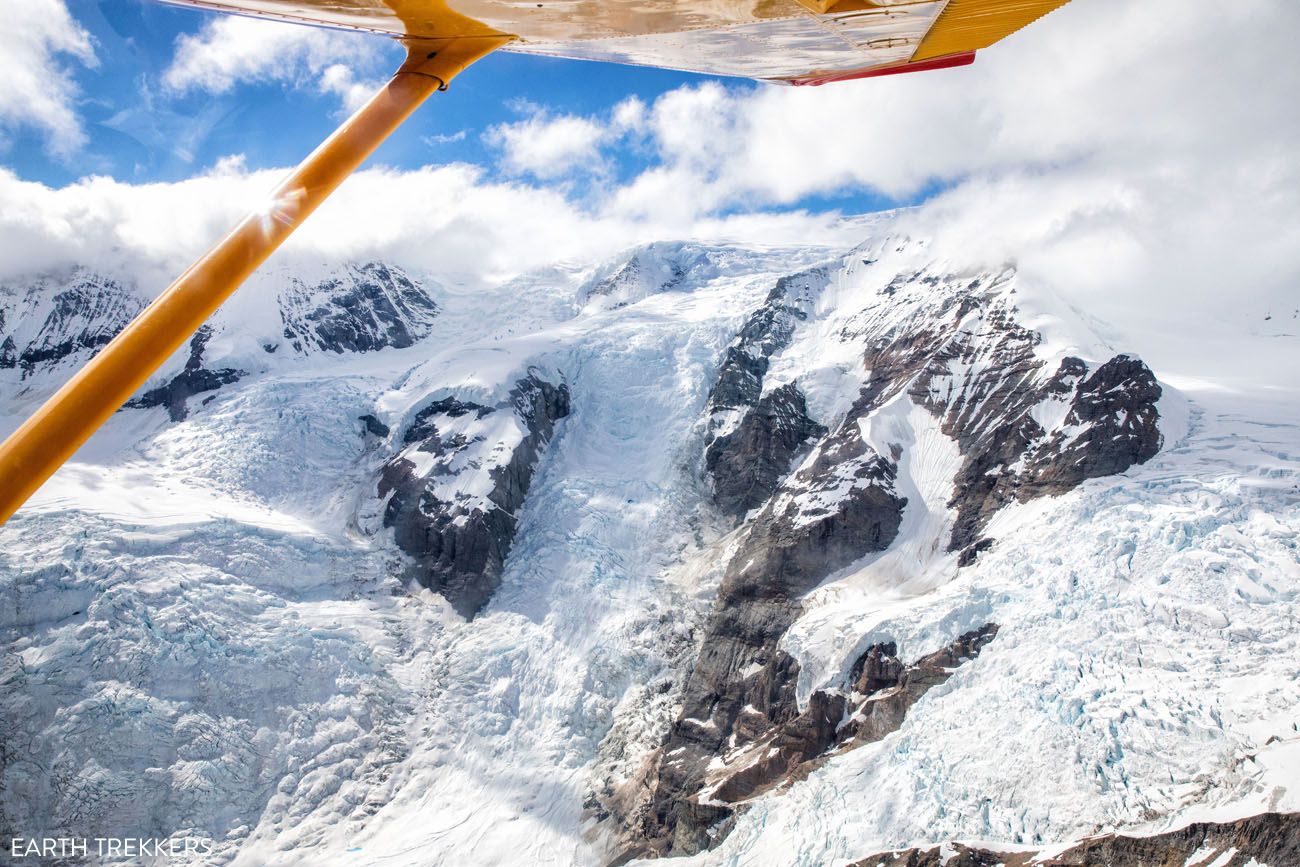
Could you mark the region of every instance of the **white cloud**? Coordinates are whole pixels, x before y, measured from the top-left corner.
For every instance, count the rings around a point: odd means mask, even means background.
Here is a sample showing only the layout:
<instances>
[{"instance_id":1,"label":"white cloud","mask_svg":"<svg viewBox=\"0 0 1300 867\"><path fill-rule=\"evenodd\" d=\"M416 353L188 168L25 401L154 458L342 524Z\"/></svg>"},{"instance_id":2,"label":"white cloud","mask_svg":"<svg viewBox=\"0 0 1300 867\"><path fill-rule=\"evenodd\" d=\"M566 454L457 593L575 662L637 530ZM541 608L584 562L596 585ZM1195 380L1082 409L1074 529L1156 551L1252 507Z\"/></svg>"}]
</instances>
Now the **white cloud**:
<instances>
[{"instance_id":1,"label":"white cloud","mask_svg":"<svg viewBox=\"0 0 1300 867\"><path fill-rule=\"evenodd\" d=\"M525 106L527 118L492 131L512 180L492 181L482 169L458 165L404 172L372 168L348 181L292 241L284 255L323 258L379 257L471 280L494 280L555 261L606 255L625 245L663 237L847 242L854 233L830 216L772 212L810 195L859 187L905 197L939 180L949 189L898 219L901 230L934 238L934 251L958 264L989 265L1015 260L1029 279L1052 286L1070 302L1114 324L1115 340L1177 373L1221 362L1273 381L1300 370L1295 338L1283 363L1252 357L1243 336L1269 312L1290 315L1300 287L1300 118L1291 104L1300 87L1300 57L1289 50L1290 35L1300 31L1300 7L1288 0L1246 0L1229 17L1189 13L1185 0L1093 0L1071 5L987 53L972 68L806 89L703 84L672 91L648 105L629 99L599 117L574 117ZM279 172L251 172L228 161L219 172L173 185L133 185L92 178L56 191L0 173L0 265L9 275L72 261L153 269L160 284L216 238L272 185ZM613 183L601 163L630 154L650 157L650 166L625 183ZM261 62L228 60L211 85L252 75ZM328 68L298 60L315 85ZM1238 358L1215 359L1220 337ZM574 192L575 172L589 182Z\"/></svg>"},{"instance_id":2,"label":"white cloud","mask_svg":"<svg viewBox=\"0 0 1300 867\"><path fill-rule=\"evenodd\" d=\"M337 96L348 113L354 112L367 102L383 84L380 80L359 80L351 67L341 63L335 63L325 68L320 74L319 87L322 92Z\"/></svg>"},{"instance_id":3,"label":"white cloud","mask_svg":"<svg viewBox=\"0 0 1300 867\"><path fill-rule=\"evenodd\" d=\"M608 172L610 161L606 150L620 146L638 146L649 128L650 110L640 98L631 96L619 102L604 117L582 117L569 114L553 115L543 107L523 99L513 100L509 105L516 111L526 116L523 120L491 127L484 133L483 140L501 152L500 166L511 175L530 175L542 181L582 178L600 185ZM675 91L660 99L658 106L671 104L679 93Z\"/></svg>"},{"instance_id":4,"label":"white cloud","mask_svg":"<svg viewBox=\"0 0 1300 867\"><path fill-rule=\"evenodd\" d=\"M434 148L438 145L459 142L466 139L469 131L463 128L453 133L445 133L433 134L422 137L422 141L427 145Z\"/></svg>"},{"instance_id":5,"label":"white cloud","mask_svg":"<svg viewBox=\"0 0 1300 867\"><path fill-rule=\"evenodd\" d=\"M544 180L562 177L573 172L598 168L601 162L600 147L611 135L610 129L596 120L568 115L553 117L537 110L530 117L518 122L494 126L485 133L485 140L502 150L502 166L514 174L530 174Z\"/></svg>"},{"instance_id":6,"label":"white cloud","mask_svg":"<svg viewBox=\"0 0 1300 867\"><path fill-rule=\"evenodd\" d=\"M639 132L644 129L647 117L647 107L641 99L635 96L631 96L618 103L611 113L611 120L613 128L620 132Z\"/></svg>"},{"instance_id":7,"label":"white cloud","mask_svg":"<svg viewBox=\"0 0 1300 867\"><path fill-rule=\"evenodd\" d=\"M89 34L73 20L63 0L25 0L5 4L5 21L0 33L0 128L34 127L46 133L51 147L56 154L66 157L84 143L85 137L75 110L77 89L65 61L68 57L79 64L94 67L97 63Z\"/></svg>"},{"instance_id":8,"label":"white cloud","mask_svg":"<svg viewBox=\"0 0 1300 867\"><path fill-rule=\"evenodd\" d=\"M1289 85L1300 80L1300 57L1289 48L1294 33L1300 31L1300 6L1280 0L1255 0L1225 17L1196 12L1177 0L1126 3L1121 0L1093 0L1070 5L985 53L969 68L809 88L764 87L729 91L711 83L670 93L654 104L649 125L670 181L651 175L645 196L635 186L621 192L628 207L652 208L664 182L698 185L692 197L705 208L756 201L779 204L852 185L904 197L931 183L1030 166L1057 167L1082 161L1106 164L1118 171L1145 170L1166 159L1214 162L1225 157L1265 159L1268 149L1294 144L1300 124Z\"/></svg>"},{"instance_id":9,"label":"white cloud","mask_svg":"<svg viewBox=\"0 0 1300 867\"><path fill-rule=\"evenodd\" d=\"M198 33L179 36L173 60L162 76L164 85L174 93L204 92L215 94L227 93L238 84L274 82L336 95L348 111L357 108L383 83L375 77L385 59L392 59L392 41L365 35L237 16L221 16L210 19Z\"/></svg>"},{"instance_id":10,"label":"white cloud","mask_svg":"<svg viewBox=\"0 0 1300 867\"><path fill-rule=\"evenodd\" d=\"M562 260L582 260L610 255L628 245L670 236L720 240L820 238L847 244L854 234L836 228L836 217L793 212L726 219L708 218L689 225L625 219L592 213L554 189L527 184L489 182L479 167L457 164L411 171L371 168L351 176L276 256L281 260L336 261L377 258L471 282L491 282ZM132 184L95 176L58 189L21 179L0 168L0 275L3 281L83 262L118 276L140 275L157 292L246 213L259 205L283 175L283 169L247 171L241 156L227 156L206 174L176 183Z\"/></svg>"}]
</instances>

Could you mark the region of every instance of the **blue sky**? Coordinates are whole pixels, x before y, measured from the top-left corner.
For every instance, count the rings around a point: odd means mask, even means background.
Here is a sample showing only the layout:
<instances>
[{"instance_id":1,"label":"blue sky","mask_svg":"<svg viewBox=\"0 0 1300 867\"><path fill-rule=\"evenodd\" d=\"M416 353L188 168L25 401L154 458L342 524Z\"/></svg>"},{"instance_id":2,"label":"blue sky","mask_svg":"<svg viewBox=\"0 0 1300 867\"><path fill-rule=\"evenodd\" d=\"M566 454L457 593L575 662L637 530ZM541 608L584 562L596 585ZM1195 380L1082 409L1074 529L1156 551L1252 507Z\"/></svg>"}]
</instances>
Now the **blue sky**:
<instances>
[{"instance_id":1,"label":"blue sky","mask_svg":"<svg viewBox=\"0 0 1300 867\"><path fill-rule=\"evenodd\" d=\"M181 35L198 33L206 22L220 18L218 14L142 0L70 0L69 10L94 39L99 65L96 69L69 63L82 93L82 111L91 141L86 150L98 171L126 180L173 180L184 177L226 155L243 152L250 167L281 166L295 162L339 122L338 98L280 81L240 83L232 92L216 96L207 93L171 94L161 82ZM554 106L558 111L588 113L605 109L631 93L650 99L697 76L660 70L605 66L594 76L591 64L500 54L466 73L388 142L376 157L388 164L410 167L436 160L488 162L491 156L478 136L489 125L517 119L516 100ZM60 160L43 147L39 131L27 129L15 141L5 161L27 177L52 183L63 183L85 173L85 164ZM340 32L340 38L373 46L395 68L401 58L400 48L384 37ZM423 141L426 136L453 135L464 129L468 135L435 151ZM176 139L186 140L197 137L192 153L181 154ZM158 118L152 124L139 117L146 113ZM273 28L294 26L266 23Z\"/></svg>"},{"instance_id":2,"label":"blue sky","mask_svg":"<svg viewBox=\"0 0 1300 867\"><path fill-rule=\"evenodd\" d=\"M1051 286L1063 300L1142 338L1133 347L1152 357L1153 334L1168 338L1168 365L1194 370L1207 356L1204 322L1228 323L1242 334L1295 305L1300 278L1300 57L1291 44L1300 27L1300 5L1292 0L1249 0L1224 17L1186 0L1077 0L987 51L971 67L808 88L777 87L617 66L495 55L477 64L429 102L276 253L276 265L380 259L421 271L449 285L485 285L547 267L603 261L647 241L686 239L727 243L852 245L878 229L846 216L901 203L915 206L889 219L888 230L927 238L951 267L1016 265L1027 279ZM114 272L156 292L265 197L284 171L314 147L398 62L396 48L384 38L201 13L138 0L24 0L8 4L0 46L0 280L21 279L76 264ZM1256 365L1238 339L1231 350L1243 366ZM1267 362L1271 369L1300 371L1300 364Z\"/></svg>"},{"instance_id":3,"label":"blue sky","mask_svg":"<svg viewBox=\"0 0 1300 867\"><path fill-rule=\"evenodd\" d=\"M239 153L248 169L290 166L313 148L346 114L337 96L312 87L309 73L288 81L251 76L221 94L196 89L180 93L163 82L176 59L178 38L201 33L205 25L224 15L141 0L68 0L68 10L91 37L97 65L64 62L79 92L77 107L87 142L72 156L53 153L40 129L27 126L12 131L0 161L24 178L60 187L90 173L133 182L177 181L209 168L222 158ZM708 80L701 76L670 71L498 53L463 73L448 92L437 95L380 149L372 161L403 168L460 161L476 164L496 175L502 153L485 140L487 130L542 111L549 116L600 116L631 96L649 104L665 93ZM902 197L885 196L855 183L802 196L790 206L860 212L918 201L938 189L934 183ZM363 64L373 82L400 62L401 50L385 37L339 32L337 45L349 41L368 53ZM625 182L654 163L655 154L646 148L622 147L610 150L602 181ZM741 93L767 86L732 80L724 83L730 92ZM255 22L260 26L279 29L295 25Z\"/></svg>"}]
</instances>

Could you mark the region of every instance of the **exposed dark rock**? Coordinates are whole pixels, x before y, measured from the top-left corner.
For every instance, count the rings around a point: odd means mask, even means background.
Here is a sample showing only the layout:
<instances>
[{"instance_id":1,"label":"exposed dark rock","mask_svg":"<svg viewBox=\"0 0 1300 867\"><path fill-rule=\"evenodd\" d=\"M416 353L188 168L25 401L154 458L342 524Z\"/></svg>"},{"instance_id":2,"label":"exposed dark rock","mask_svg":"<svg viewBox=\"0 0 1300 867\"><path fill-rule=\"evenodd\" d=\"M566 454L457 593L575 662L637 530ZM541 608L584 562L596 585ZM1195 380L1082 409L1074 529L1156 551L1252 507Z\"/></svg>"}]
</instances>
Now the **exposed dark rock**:
<instances>
[{"instance_id":1,"label":"exposed dark rock","mask_svg":"<svg viewBox=\"0 0 1300 867\"><path fill-rule=\"evenodd\" d=\"M850 716L836 731L840 743L855 746L880 740L900 727L908 710L930 689L947 681L958 666L979 655L982 649L995 638L999 630L998 624L987 624L979 629L963 634L947 647L926 656L906 667L893 655L896 651L890 646L877 646L868 650L862 660L862 671L853 685L848 704Z\"/></svg>"},{"instance_id":2,"label":"exposed dark rock","mask_svg":"<svg viewBox=\"0 0 1300 867\"><path fill-rule=\"evenodd\" d=\"M1081 359L1066 357L1048 382L1034 387L1031 370L1025 370L1019 393L999 393L1000 388L980 397L988 403L971 419L959 421L950 409L944 420L946 431L951 431L963 451L964 463L956 478L951 505L958 509L949 550L972 550L991 515L1007 503L1067 492L1086 480L1119 473L1156 455L1161 445L1156 404L1162 392L1151 371L1138 359L1118 354L1085 377L1088 367ZM1032 411L1050 402L1069 403L1061 426L1046 432Z\"/></svg>"},{"instance_id":3,"label":"exposed dark rock","mask_svg":"<svg viewBox=\"0 0 1300 867\"><path fill-rule=\"evenodd\" d=\"M938 418L943 432L955 440L963 457L950 506L958 510L948 549L963 552L968 565L979 552L970 546L983 542L981 532L994 513L1010 502L1064 493L1088 479L1121 472L1154 456L1161 444L1156 405L1162 391L1147 366L1132 356L1117 355L1090 372L1086 361L1066 356L1051 373L1037 354L1041 336L1017 323L1015 308L995 289L1013 273L975 280L919 272L895 277L894 292L912 284L928 287L926 303L914 318L872 335L864 360L869 373L854 411L863 416L903 392ZM1050 431L1039 420L1055 415Z\"/></svg>"},{"instance_id":4,"label":"exposed dark rock","mask_svg":"<svg viewBox=\"0 0 1300 867\"><path fill-rule=\"evenodd\" d=\"M896 729L920 695L945 679L960 659L974 655L997 632L994 626L964 636L945 652L904 667L890 646L871 647L859 662L852 690L816 693L802 712L794 699L799 666L780 649L780 640L803 611L802 597L833 573L890 545L898 532L906 503L894 483L905 445L866 439L876 412L899 398L930 412L962 455L949 506L957 512L948 545L960 565L969 565L995 542L981 533L992 515L1009 502L1062 493L1089 478L1115 473L1150 458L1160 447L1156 408L1161 389L1141 361L1121 354L1093 369L1081 359L1067 357L1051 370L1039 356L1041 335L1018 324L1009 286L1014 273L965 277L923 270L897 274L881 292L886 299L849 319L840 339L863 342L866 375L855 401L831 434L808 417L803 395L794 384L763 394L770 361L786 347L827 277L819 270L782 280L727 350L709 398L705 463L718 507L735 516L753 514L727 567L698 655L682 693L682 711L650 765L639 803L625 797L611 810L628 831L633 854L695 853L721 840L735 805L797 777L831 750L875 740ZM792 473L791 463L818 436L809 454Z\"/></svg>"},{"instance_id":5,"label":"exposed dark rock","mask_svg":"<svg viewBox=\"0 0 1300 867\"><path fill-rule=\"evenodd\" d=\"M384 526L394 529L396 544L414 560L410 577L447 598L461 615L471 618L484 606L499 585L503 566L514 538L518 509L522 506L542 451L552 438L556 422L571 412L568 386L550 384L531 373L516 384L507 401L492 408L445 397L420 411L403 437L408 449L431 456L430 465L421 471L412 456L397 455L384 466L378 485L378 497L389 497L384 512ZM509 412L514 423L479 427L476 423ZM466 492L477 487L487 490L486 497Z\"/></svg>"},{"instance_id":6,"label":"exposed dark rock","mask_svg":"<svg viewBox=\"0 0 1300 867\"><path fill-rule=\"evenodd\" d=\"M378 263L347 266L340 275L315 285L307 285L295 279L281 295L280 306L284 336L296 352L326 351L335 353L376 351L380 349L408 347L428 334L439 309L423 288L399 269Z\"/></svg>"},{"instance_id":7,"label":"exposed dark rock","mask_svg":"<svg viewBox=\"0 0 1300 867\"><path fill-rule=\"evenodd\" d=\"M894 644L872 645L855 664L853 686L846 692L814 691L805 710L761 738L749 738L747 748L729 757L722 779L711 785L710 800L736 804L796 778L800 779L831 753L878 741L899 728L911 707L930 689L948 680L957 666L978 655L981 649L996 636L998 626L990 624L957 638L951 645L906 667L897 657Z\"/></svg>"},{"instance_id":8,"label":"exposed dark rock","mask_svg":"<svg viewBox=\"0 0 1300 867\"><path fill-rule=\"evenodd\" d=\"M712 483L715 502L723 512L738 518L768 499L791 470L794 459L807 450L809 440L825 435L826 429L808 416L804 394L791 382L763 395L763 382L772 356L788 345L796 324L806 318L806 307L827 277L825 270L817 269L780 279L761 307L752 314L726 352L708 399L709 428L704 467Z\"/></svg>"},{"instance_id":9,"label":"exposed dark rock","mask_svg":"<svg viewBox=\"0 0 1300 867\"><path fill-rule=\"evenodd\" d=\"M1175 831L1147 836L1107 834L1089 838L1061 852L1045 857L1036 852L1006 851L955 843L929 848L914 848L871 855L853 863L850 867L998 867L1169 867L1252 867L1291 867L1300 863L1300 813L1266 813L1231 822L1195 823Z\"/></svg>"},{"instance_id":10,"label":"exposed dark rock","mask_svg":"<svg viewBox=\"0 0 1300 867\"><path fill-rule=\"evenodd\" d=\"M762 382L772 356L788 345L797 323L807 318L807 310L816 292L826 281L827 273L823 268L809 271L781 278L769 293L763 305L751 315L726 351L716 381L709 394L707 410L711 413L726 409L742 409L754 406L762 394Z\"/></svg>"},{"instance_id":11,"label":"exposed dark rock","mask_svg":"<svg viewBox=\"0 0 1300 867\"><path fill-rule=\"evenodd\" d=\"M932 688L947 681L958 666L975 657L997 635L998 625L990 624L961 636L950 645L907 666L900 661L893 643L870 646L853 665L850 682L837 690L814 692L802 713L794 705L792 693L799 667L787 654L776 652L772 662L746 679L745 704L734 710L728 730L720 731L719 717L686 717L686 711L703 712L703 707L689 705L659 757L657 798L652 800L638 830L643 842L634 851L640 854L689 854L714 846L726 835L733 812L749 800L805 776L832 754L877 741L900 728L910 708ZM708 750L709 763L702 768L691 760L699 750Z\"/></svg>"},{"instance_id":12,"label":"exposed dark rock","mask_svg":"<svg viewBox=\"0 0 1300 867\"><path fill-rule=\"evenodd\" d=\"M793 459L807 449L808 440L824 436L827 431L808 416L804 396L792 382L778 388L759 399L751 411L744 414L734 431L715 437L706 449L705 466L714 483L714 501L725 513L741 516L765 502L775 492L781 481L790 472Z\"/></svg>"},{"instance_id":13,"label":"exposed dark rock","mask_svg":"<svg viewBox=\"0 0 1300 867\"><path fill-rule=\"evenodd\" d=\"M762 391L762 383L770 363L767 356L754 354L744 347L733 345L727 349L719 371L719 376L709 396L710 409L739 409L751 407L757 403Z\"/></svg>"},{"instance_id":14,"label":"exposed dark rock","mask_svg":"<svg viewBox=\"0 0 1300 867\"><path fill-rule=\"evenodd\" d=\"M19 339L9 332L0 343L0 368L20 368L24 379L39 369L50 367L77 353L92 353L111 341L143 307L139 299L119 282L78 269L66 283L60 284L47 303L37 299L49 290L52 280L46 279L27 289L10 296L19 306L18 310L44 308L48 311L32 337ZM0 333L8 327L16 329L22 317L0 322Z\"/></svg>"},{"instance_id":15,"label":"exposed dark rock","mask_svg":"<svg viewBox=\"0 0 1300 867\"><path fill-rule=\"evenodd\" d=\"M979 554L991 548L996 542L991 538L985 537L977 540L969 544L962 548L958 556L957 563L958 567L964 567L972 565L978 558Z\"/></svg>"},{"instance_id":16,"label":"exposed dark rock","mask_svg":"<svg viewBox=\"0 0 1300 867\"><path fill-rule=\"evenodd\" d=\"M1163 392L1150 369L1139 359L1126 355L1117 355L1097 368L1074 392L1065 422L1067 428L1082 428L1073 438L1064 430L1056 430L1049 441L1035 451L1018 495L1022 499L1069 490L1084 480L1120 473L1134 465L1143 463L1158 453L1161 443L1156 405Z\"/></svg>"},{"instance_id":17,"label":"exposed dark rock","mask_svg":"<svg viewBox=\"0 0 1300 867\"><path fill-rule=\"evenodd\" d=\"M894 641L872 645L859 656L850 671L850 681L854 692L869 696L881 690L897 685L903 673L903 665L897 657L897 649Z\"/></svg>"},{"instance_id":18,"label":"exposed dark rock","mask_svg":"<svg viewBox=\"0 0 1300 867\"><path fill-rule=\"evenodd\" d=\"M128 401L124 406L128 408L150 408L160 406L166 407L170 418L174 422L184 421L188 414L187 399L203 392L214 391L222 386L235 382L246 373L230 368L212 370L201 367L203 352L212 335L212 327L205 325L198 330L190 340L190 356L181 372L164 385L151 389Z\"/></svg>"},{"instance_id":19,"label":"exposed dark rock","mask_svg":"<svg viewBox=\"0 0 1300 867\"><path fill-rule=\"evenodd\" d=\"M778 647L780 639L802 611L801 597L831 573L872 552L884 550L897 534L906 501L894 491L895 464L872 451L856 433L856 419L848 418L834 434L825 438L802 468L790 477L757 515L728 566L701 645L699 656L684 689L682 710L662 749L647 804L638 816L625 818L652 853L694 853L716 842L709 829L730 813L730 808L699 797L714 757L770 734L799 715L795 693L798 665Z\"/></svg>"},{"instance_id":20,"label":"exposed dark rock","mask_svg":"<svg viewBox=\"0 0 1300 867\"><path fill-rule=\"evenodd\" d=\"M365 414L358 417L358 420L363 423L365 433L381 438L385 438L389 436L391 429L372 414Z\"/></svg>"},{"instance_id":21,"label":"exposed dark rock","mask_svg":"<svg viewBox=\"0 0 1300 867\"><path fill-rule=\"evenodd\" d=\"M445 416L449 418L458 418L473 412L480 419L496 409L471 402L463 402L453 397L446 397L430 404L418 412L404 435L403 442L409 444L437 437L437 429L433 422L437 416Z\"/></svg>"}]
</instances>

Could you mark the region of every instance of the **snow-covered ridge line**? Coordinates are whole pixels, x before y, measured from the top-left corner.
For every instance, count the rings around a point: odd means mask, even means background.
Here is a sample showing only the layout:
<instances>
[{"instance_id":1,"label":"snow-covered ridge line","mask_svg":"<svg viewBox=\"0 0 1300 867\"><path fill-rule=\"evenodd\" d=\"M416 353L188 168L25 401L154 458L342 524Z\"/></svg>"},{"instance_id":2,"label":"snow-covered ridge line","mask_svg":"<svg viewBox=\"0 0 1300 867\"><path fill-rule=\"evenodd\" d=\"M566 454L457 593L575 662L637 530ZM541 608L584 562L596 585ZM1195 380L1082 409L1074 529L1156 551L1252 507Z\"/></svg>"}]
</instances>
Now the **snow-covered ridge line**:
<instances>
[{"instance_id":1,"label":"snow-covered ridge line","mask_svg":"<svg viewBox=\"0 0 1300 867\"><path fill-rule=\"evenodd\" d=\"M119 281L99 276L84 268L75 268L67 275L39 277L24 286L0 285L0 370L16 370L21 380L57 364L70 356L86 356L107 343L144 307L144 302Z\"/></svg>"},{"instance_id":2,"label":"snow-covered ridge line","mask_svg":"<svg viewBox=\"0 0 1300 867\"><path fill-rule=\"evenodd\" d=\"M210 319L203 336L207 367L269 369L283 355L302 357L322 353L339 354L408 347L429 334L439 308L425 286L397 267L371 261L317 269L310 277L276 270L259 273ZM0 372L14 369L19 382L46 376L56 379L66 376L114 336L150 301L142 288L129 280L104 277L80 265L67 271L0 286ZM197 357L193 347L165 364L151 387L163 387Z\"/></svg>"}]
</instances>

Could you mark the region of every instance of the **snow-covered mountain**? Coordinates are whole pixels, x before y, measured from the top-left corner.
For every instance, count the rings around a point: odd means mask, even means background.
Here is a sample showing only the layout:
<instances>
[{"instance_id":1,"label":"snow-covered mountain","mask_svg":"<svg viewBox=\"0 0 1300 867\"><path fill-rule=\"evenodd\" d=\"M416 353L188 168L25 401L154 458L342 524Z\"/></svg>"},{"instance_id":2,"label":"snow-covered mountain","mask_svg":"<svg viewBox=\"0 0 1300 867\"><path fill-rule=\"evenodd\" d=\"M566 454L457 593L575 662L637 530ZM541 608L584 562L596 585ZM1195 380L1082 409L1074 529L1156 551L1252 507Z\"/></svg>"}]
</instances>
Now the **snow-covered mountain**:
<instances>
[{"instance_id":1,"label":"snow-covered mountain","mask_svg":"<svg viewBox=\"0 0 1300 867\"><path fill-rule=\"evenodd\" d=\"M927 240L892 235L887 222L854 250L653 243L606 262L556 267L473 292L383 262L262 272L0 533L0 835L204 838L213 850L193 864L606 864L669 856L693 864L1090 864L1285 865L1300 848L1300 596L1300 425L1288 409L1171 387L1142 360L1142 345L1108 346L1081 315L1006 264L974 269L936 257ZM77 268L0 288L0 411L8 430L139 309L149 292L126 279Z\"/></svg>"}]
</instances>

